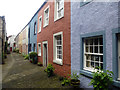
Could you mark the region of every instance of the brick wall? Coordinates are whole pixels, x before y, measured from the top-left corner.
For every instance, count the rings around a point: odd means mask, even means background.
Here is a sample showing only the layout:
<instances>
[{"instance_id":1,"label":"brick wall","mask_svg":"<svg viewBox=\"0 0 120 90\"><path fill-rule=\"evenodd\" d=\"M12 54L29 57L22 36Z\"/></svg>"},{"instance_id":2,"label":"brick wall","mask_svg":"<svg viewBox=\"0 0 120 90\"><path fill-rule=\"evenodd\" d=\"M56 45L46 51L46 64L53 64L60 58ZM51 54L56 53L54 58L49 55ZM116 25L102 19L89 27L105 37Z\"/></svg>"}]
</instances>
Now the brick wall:
<instances>
[{"instance_id":1,"label":"brick wall","mask_svg":"<svg viewBox=\"0 0 120 90\"><path fill-rule=\"evenodd\" d=\"M64 3L64 17L54 22L54 2L47 2L43 7L38 13L38 22L39 20L39 18L42 14L42 26L41 33L38 33L37 36L37 43L41 43L42 48L41 46L41 48L42 52L41 50L42 54L40 58L39 56L38 59L40 62L43 62L43 49L42 42L44 41L48 41L48 63L54 64L53 65L55 68L55 73L59 74L60 75L64 76L71 73L71 51L70 46L71 48L70 41L70 28L71 30L70 23L70 2ZM63 33L63 65L61 66L57 64L53 63L53 34L60 32L62 31ZM49 17L49 25L47 27L43 28L43 22L44 14L44 10L48 5L50 6ZM39 27L38 25L38 29L39 31ZM39 26L39 22L38 23Z\"/></svg>"}]
</instances>

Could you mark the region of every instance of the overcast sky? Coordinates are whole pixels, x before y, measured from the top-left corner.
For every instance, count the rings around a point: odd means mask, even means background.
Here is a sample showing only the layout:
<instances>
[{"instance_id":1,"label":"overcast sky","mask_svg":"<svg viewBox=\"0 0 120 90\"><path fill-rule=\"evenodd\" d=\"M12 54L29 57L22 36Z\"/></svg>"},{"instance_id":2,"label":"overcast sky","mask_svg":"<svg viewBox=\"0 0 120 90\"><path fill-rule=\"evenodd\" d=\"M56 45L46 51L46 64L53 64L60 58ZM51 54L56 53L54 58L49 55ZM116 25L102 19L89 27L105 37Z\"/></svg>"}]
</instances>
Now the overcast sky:
<instances>
[{"instance_id":1,"label":"overcast sky","mask_svg":"<svg viewBox=\"0 0 120 90\"><path fill-rule=\"evenodd\" d=\"M1 0L0 3L0 16L5 16L6 22L7 36L12 35L17 35L24 27L29 21L36 12L38 10L45 0Z\"/></svg>"}]
</instances>

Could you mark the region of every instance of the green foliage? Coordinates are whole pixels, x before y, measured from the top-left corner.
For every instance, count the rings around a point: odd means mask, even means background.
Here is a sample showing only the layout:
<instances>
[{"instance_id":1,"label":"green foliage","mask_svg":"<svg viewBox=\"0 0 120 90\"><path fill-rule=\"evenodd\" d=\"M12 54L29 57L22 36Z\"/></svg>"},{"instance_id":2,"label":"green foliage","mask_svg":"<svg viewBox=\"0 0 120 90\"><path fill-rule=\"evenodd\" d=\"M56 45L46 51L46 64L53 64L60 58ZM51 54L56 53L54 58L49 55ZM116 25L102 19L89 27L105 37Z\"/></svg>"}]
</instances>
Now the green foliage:
<instances>
[{"instance_id":1,"label":"green foliage","mask_svg":"<svg viewBox=\"0 0 120 90\"><path fill-rule=\"evenodd\" d=\"M25 55L24 59L27 60L29 60L29 55Z\"/></svg>"},{"instance_id":2,"label":"green foliage","mask_svg":"<svg viewBox=\"0 0 120 90\"><path fill-rule=\"evenodd\" d=\"M38 54L35 52L31 52L29 55L30 59L32 59L34 64L37 64L38 60L37 62L38 57L37 59Z\"/></svg>"},{"instance_id":3,"label":"green foliage","mask_svg":"<svg viewBox=\"0 0 120 90\"><path fill-rule=\"evenodd\" d=\"M36 52L32 52L29 54L30 58L30 59L34 59L34 57L37 57L37 53Z\"/></svg>"},{"instance_id":4,"label":"green foliage","mask_svg":"<svg viewBox=\"0 0 120 90\"><path fill-rule=\"evenodd\" d=\"M73 72L71 76L71 79L74 79L76 81L79 79L80 75L77 75L77 73Z\"/></svg>"},{"instance_id":5,"label":"green foliage","mask_svg":"<svg viewBox=\"0 0 120 90\"><path fill-rule=\"evenodd\" d=\"M55 69L54 68L52 65L53 64L49 64L46 69L45 71L47 72L49 78L50 77L52 76Z\"/></svg>"},{"instance_id":6,"label":"green foliage","mask_svg":"<svg viewBox=\"0 0 120 90\"><path fill-rule=\"evenodd\" d=\"M98 69L96 73L95 71L93 74L93 79L91 79L91 81L89 85L93 85L94 89L97 90L101 90L99 89L104 90L108 90L109 86L112 84L113 80L112 76L113 74L113 72L108 70L107 69L104 73L103 71L103 69L100 73Z\"/></svg>"},{"instance_id":7,"label":"green foliage","mask_svg":"<svg viewBox=\"0 0 120 90\"><path fill-rule=\"evenodd\" d=\"M37 63L38 65L43 63L40 62Z\"/></svg>"},{"instance_id":8,"label":"green foliage","mask_svg":"<svg viewBox=\"0 0 120 90\"><path fill-rule=\"evenodd\" d=\"M70 85L70 80L65 77L64 77L62 82L61 83L62 86L66 85L64 86L69 85Z\"/></svg>"}]
</instances>

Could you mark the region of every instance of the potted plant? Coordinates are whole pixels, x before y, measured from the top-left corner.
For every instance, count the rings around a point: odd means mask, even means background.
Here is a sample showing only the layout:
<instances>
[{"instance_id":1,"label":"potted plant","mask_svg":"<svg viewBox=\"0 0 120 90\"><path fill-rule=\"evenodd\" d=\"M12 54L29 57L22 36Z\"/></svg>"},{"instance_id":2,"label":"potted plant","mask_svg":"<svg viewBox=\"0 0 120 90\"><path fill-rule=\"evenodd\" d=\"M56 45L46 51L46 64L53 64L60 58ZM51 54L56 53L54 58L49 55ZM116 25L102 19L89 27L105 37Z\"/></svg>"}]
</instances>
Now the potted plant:
<instances>
[{"instance_id":1,"label":"potted plant","mask_svg":"<svg viewBox=\"0 0 120 90\"><path fill-rule=\"evenodd\" d=\"M55 70L53 66L51 65L53 64L49 64L45 70L43 71L47 72L48 76L49 77L53 76L54 70Z\"/></svg>"},{"instance_id":2,"label":"potted plant","mask_svg":"<svg viewBox=\"0 0 120 90\"><path fill-rule=\"evenodd\" d=\"M78 73L73 72L71 78L71 86L75 87L79 87L80 84L79 75L76 74Z\"/></svg>"},{"instance_id":3,"label":"potted plant","mask_svg":"<svg viewBox=\"0 0 120 90\"><path fill-rule=\"evenodd\" d=\"M37 56L38 56L36 52L32 52L29 54L30 60L32 59L34 64L37 64L38 60Z\"/></svg>"},{"instance_id":4,"label":"potted plant","mask_svg":"<svg viewBox=\"0 0 120 90\"><path fill-rule=\"evenodd\" d=\"M40 62L38 62L37 64L38 66L42 66L44 65Z\"/></svg>"},{"instance_id":5,"label":"potted plant","mask_svg":"<svg viewBox=\"0 0 120 90\"><path fill-rule=\"evenodd\" d=\"M93 79L91 79L91 81L89 85L93 85L94 89L97 90L108 90L109 86L112 84L113 80L112 76L113 74L113 72L108 70L105 71L101 70L102 71L97 70L97 72L94 72L93 75Z\"/></svg>"},{"instance_id":6,"label":"potted plant","mask_svg":"<svg viewBox=\"0 0 120 90\"><path fill-rule=\"evenodd\" d=\"M61 85L63 86L68 85L70 85L70 79L69 79L66 77L60 79L62 79Z\"/></svg>"},{"instance_id":7,"label":"potted plant","mask_svg":"<svg viewBox=\"0 0 120 90\"><path fill-rule=\"evenodd\" d=\"M25 55L24 59L27 60L29 60L29 55Z\"/></svg>"}]
</instances>

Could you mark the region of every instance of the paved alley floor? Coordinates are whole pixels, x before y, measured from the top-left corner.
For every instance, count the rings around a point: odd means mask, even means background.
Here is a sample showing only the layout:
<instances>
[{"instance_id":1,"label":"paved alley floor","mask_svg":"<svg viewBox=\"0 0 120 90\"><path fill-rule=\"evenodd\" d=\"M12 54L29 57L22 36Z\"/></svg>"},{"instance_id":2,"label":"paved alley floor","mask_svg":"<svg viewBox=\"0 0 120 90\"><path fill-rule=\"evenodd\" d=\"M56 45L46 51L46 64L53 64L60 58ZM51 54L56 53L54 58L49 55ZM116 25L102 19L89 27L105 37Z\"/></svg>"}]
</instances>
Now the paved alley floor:
<instances>
[{"instance_id":1,"label":"paved alley floor","mask_svg":"<svg viewBox=\"0 0 120 90\"><path fill-rule=\"evenodd\" d=\"M38 66L35 64L30 63L28 60L24 60L24 59L21 54L13 53L12 53L8 55L6 61L6 65L5 63L2 67L2 74L3 78L2 83L2 88L71 88L68 86L61 86L61 81L60 83L59 78L58 76L54 76L49 78L48 79L47 74L48 73L44 72L44 69L46 68Z\"/></svg>"}]
</instances>

